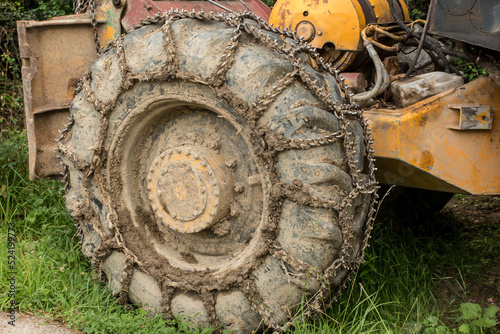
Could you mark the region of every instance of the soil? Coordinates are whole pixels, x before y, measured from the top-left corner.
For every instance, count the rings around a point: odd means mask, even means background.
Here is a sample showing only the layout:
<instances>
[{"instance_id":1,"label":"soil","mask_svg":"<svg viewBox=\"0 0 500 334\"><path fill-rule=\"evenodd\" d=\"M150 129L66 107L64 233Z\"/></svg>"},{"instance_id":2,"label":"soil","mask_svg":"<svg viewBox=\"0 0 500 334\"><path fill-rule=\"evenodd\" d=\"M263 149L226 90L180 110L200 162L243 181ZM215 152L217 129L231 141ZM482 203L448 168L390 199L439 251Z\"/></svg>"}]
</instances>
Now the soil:
<instances>
[{"instance_id":1,"label":"soil","mask_svg":"<svg viewBox=\"0 0 500 334\"><path fill-rule=\"evenodd\" d=\"M0 312L0 332L4 334L81 334L82 332L71 330L64 325L58 322L36 317L26 314L16 314L15 327L7 323L11 320L6 312Z\"/></svg>"},{"instance_id":2,"label":"soil","mask_svg":"<svg viewBox=\"0 0 500 334\"><path fill-rule=\"evenodd\" d=\"M436 295L438 305L444 313L443 320L451 325L458 316L457 311L461 303L478 303L483 309L491 305L500 305L500 261L496 250L500 250L500 196L473 196L455 195L450 201L431 221L447 222L455 222L465 242L484 242L480 249L485 249L485 256L478 265L472 266L470 273L460 271L455 267L444 268L440 276L450 279L442 279L437 288Z\"/></svg>"}]
</instances>

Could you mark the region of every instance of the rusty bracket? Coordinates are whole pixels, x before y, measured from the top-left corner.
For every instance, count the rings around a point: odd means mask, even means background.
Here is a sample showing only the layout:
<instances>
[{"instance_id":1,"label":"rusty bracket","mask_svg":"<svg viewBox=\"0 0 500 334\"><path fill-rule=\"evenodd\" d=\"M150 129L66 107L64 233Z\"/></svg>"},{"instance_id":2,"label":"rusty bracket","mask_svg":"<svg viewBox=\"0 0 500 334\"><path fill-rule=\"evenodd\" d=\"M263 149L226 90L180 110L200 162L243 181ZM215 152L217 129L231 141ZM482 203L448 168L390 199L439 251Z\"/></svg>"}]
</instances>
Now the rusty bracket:
<instances>
[{"instance_id":1,"label":"rusty bracket","mask_svg":"<svg viewBox=\"0 0 500 334\"><path fill-rule=\"evenodd\" d=\"M492 107L488 106L476 105L449 105L450 109L459 111L460 114L458 127L448 127L449 129L456 130L491 130L492 126L492 120L493 116Z\"/></svg>"}]
</instances>

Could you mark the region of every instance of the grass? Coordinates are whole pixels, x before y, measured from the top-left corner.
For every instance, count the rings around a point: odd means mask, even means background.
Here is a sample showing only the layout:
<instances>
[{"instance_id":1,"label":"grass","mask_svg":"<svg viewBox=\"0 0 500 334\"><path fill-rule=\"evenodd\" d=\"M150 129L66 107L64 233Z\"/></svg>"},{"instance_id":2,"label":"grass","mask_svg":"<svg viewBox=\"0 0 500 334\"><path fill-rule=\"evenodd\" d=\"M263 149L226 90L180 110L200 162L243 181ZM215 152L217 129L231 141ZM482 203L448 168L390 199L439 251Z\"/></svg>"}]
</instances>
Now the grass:
<instances>
[{"instance_id":1,"label":"grass","mask_svg":"<svg viewBox=\"0 0 500 334\"><path fill-rule=\"evenodd\" d=\"M0 152L0 219L2 223L0 231L0 309L7 311L11 300L8 296L7 289L11 275L6 260L8 256L7 237L9 223L14 223L16 238L16 299L19 312L28 312L41 316L58 319L87 333L165 333L190 332L186 324L176 321L170 322L170 327L165 327L163 319L159 316L152 318L142 310L118 305L115 299L94 275L87 260L82 256L72 219L64 208L63 192L58 181L45 180L29 181L27 175L27 157L26 136L24 132L15 131L3 132L1 137Z\"/></svg>"},{"instance_id":2,"label":"grass","mask_svg":"<svg viewBox=\"0 0 500 334\"><path fill-rule=\"evenodd\" d=\"M320 317L311 320L299 315L288 333L460 333L467 329L471 333L494 333L497 311L489 309L483 304L476 318L472 318L463 311L474 293L476 283L496 285L500 295L499 278L500 230L498 226L485 225L464 227L462 219L450 213L416 229L396 233L387 222L378 222L372 234L371 247L367 249L364 265L355 274L335 304ZM26 139L22 120L19 87L14 83L8 83L14 88L0 91L1 108L0 127L0 260L0 309L7 312L11 299L8 295L9 278L7 237L9 224L15 225L16 243L16 298L18 311L59 320L69 326L87 333L186 333L192 331L187 323L173 319L166 324L160 316L150 317L140 308L118 305L116 300L93 273L87 260L82 254L72 219L65 210L62 187L58 181L45 180L29 181L27 167L28 157ZM493 282L488 283L484 273L493 267ZM456 195L457 202L469 200L468 196ZM487 318L487 314L494 314L493 319Z\"/></svg>"},{"instance_id":3,"label":"grass","mask_svg":"<svg viewBox=\"0 0 500 334\"><path fill-rule=\"evenodd\" d=\"M162 333L191 331L186 323L171 320L166 326L160 317L151 318L141 309L118 305L116 301L94 275L87 261L81 253L75 228L69 215L65 211L61 186L57 181L41 180L30 182L27 177L27 153L25 133L15 130L2 133L0 149L0 219L3 223L0 232L0 258L7 259L7 223L15 222L17 259L16 292L19 312L27 312L59 320L87 333ZM476 230L466 233L460 228L459 221L452 215L438 222L439 228L425 232L425 236L419 236L423 230L410 230L397 234L387 224L378 223L373 231L371 247L367 249L366 262L354 276L336 303L321 317L310 321L299 316L289 333L456 333L464 321L460 321L459 306L452 300L445 306L436 295L444 281L459 287L464 295L468 292L468 282L479 274L483 267L494 265L500 250L496 230ZM0 264L0 283L4 290L8 285L9 273L3 260ZM0 293L0 308L7 311L10 300L5 293ZM452 277L447 274L450 267L460 274Z\"/></svg>"}]
</instances>

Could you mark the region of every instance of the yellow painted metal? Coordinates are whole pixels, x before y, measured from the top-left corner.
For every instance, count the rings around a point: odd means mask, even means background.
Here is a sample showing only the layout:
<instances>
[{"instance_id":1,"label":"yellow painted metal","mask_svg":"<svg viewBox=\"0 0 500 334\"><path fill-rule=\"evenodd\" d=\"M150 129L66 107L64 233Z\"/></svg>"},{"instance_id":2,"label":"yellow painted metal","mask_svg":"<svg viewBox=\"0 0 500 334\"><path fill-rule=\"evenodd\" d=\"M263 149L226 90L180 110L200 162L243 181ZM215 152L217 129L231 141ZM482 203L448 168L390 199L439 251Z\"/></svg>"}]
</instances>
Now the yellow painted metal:
<instances>
[{"instance_id":1,"label":"yellow painted metal","mask_svg":"<svg viewBox=\"0 0 500 334\"><path fill-rule=\"evenodd\" d=\"M279 25L283 28L288 28L294 31L298 24L305 21L309 22L315 27L316 33L315 38L309 42L313 47L321 48L328 42L333 43L336 50L349 51L359 51L363 50L361 35L361 31L365 28L368 22L365 14L366 10L373 11L377 23L386 23L394 21L387 0L369 0L371 5L371 9L365 5L365 13L360 3L368 4L368 0L278 0L272 10L269 22L276 26ZM406 20L409 20L409 13L404 1L399 0Z\"/></svg>"},{"instance_id":2,"label":"yellow painted metal","mask_svg":"<svg viewBox=\"0 0 500 334\"><path fill-rule=\"evenodd\" d=\"M295 30L297 25L303 21L310 22L315 27L316 33L314 39L310 42L313 47L320 48L327 42L332 42L335 46L337 50L362 50L362 43L360 34L365 25L365 19L360 7L355 5L356 1L334 0L321 1L309 0L278 0L272 10L269 22L280 27Z\"/></svg>"},{"instance_id":3,"label":"yellow painted metal","mask_svg":"<svg viewBox=\"0 0 500 334\"><path fill-rule=\"evenodd\" d=\"M377 178L379 182L428 189L460 193L483 194L500 194L500 121L500 87L490 78L483 77L459 88L447 91L405 108L393 110L374 109L365 111L370 123L375 141L374 148L377 159ZM492 130L456 130L460 121L460 114L456 110L457 106L469 106L471 105L488 107L493 117Z\"/></svg>"},{"instance_id":4,"label":"yellow painted metal","mask_svg":"<svg viewBox=\"0 0 500 334\"><path fill-rule=\"evenodd\" d=\"M117 8L111 0L107 0L99 3L99 5L96 11L96 14L98 21L105 22L105 25L99 27L99 43L101 47L107 46L108 42L117 37L121 34L121 23L120 25L121 14L123 10L124 0L122 0L122 7Z\"/></svg>"},{"instance_id":5,"label":"yellow painted metal","mask_svg":"<svg viewBox=\"0 0 500 334\"><path fill-rule=\"evenodd\" d=\"M388 1L393 1L391 0L369 0L377 19L377 24L381 24L394 22L389 5ZM404 1L400 0L399 3L403 12L405 22L406 21L410 20L410 17L408 9ZM397 6L397 4L394 5Z\"/></svg>"}]
</instances>

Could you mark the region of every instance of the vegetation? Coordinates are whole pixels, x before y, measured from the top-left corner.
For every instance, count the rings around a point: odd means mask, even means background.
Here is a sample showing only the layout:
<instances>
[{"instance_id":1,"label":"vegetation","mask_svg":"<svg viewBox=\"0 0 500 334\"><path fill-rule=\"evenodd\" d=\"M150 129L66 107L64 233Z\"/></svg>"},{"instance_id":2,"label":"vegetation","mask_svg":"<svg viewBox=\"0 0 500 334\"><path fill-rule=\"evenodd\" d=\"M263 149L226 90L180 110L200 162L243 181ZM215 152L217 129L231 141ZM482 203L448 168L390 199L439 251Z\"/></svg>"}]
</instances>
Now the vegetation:
<instances>
[{"instance_id":1,"label":"vegetation","mask_svg":"<svg viewBox=\"0 0 500 334\"><path fill-rule=\"evenodd\" d=\"M20 64L16 25L16 21L25 20L44 20L56 16L67 15L72 13L72 0L16 0L10 1L0 2L0 79L20 79Z\"/></svg>"},{"instance_id":2,"label":"vegetation","mask_svg":"<svg viewBox=\"0 0 500 334\"><path fill-rule=\"evenodd\" d=\"M373 232L372 245L367 251L366 262L354 276L335 305L317 320L305 320L300 314L291 333L494 333L498 308L493 306L483 308L477 303L459 303L455 299L467 301L470 282L477 281L485 267L498 266L497 257L500 252L499 230L488 226L468 231L462 228L460 220L449 213L430 225L439 227L408 230L401 234L395 233L386 222L378 222ZM151 318L140 308L119 305L92 271L88 262L81 253L77 234L70 216L65 210L60 182L47 180L29 181L27 175L27 150L25 133L15 130L2 131L0 146L0 219L3 223L0 230L0 259L7 259L7 224L13 222L16 227L16 243L17 265L16 297L19 312L30 312L36 315L57 319L87 333L159 333L190 332L189 325L175 319L168 321L166 328L160 315ZM0 264L0 286L7 287L10 276L4 260ZM439 297L444 287L454 286L460 295L451 299ZM0 309L7 310L10 300L5 292L0 297Z\"/></svg>"},{"instance_id":3,"label":"vegetation","mask_svg":"<svg viewBox=\"0 0 500 334\"><path fill-rule=\"evenodd\" d=\"M63 192L59 181L41 180L29 181L27 169L28 154L23 122L19 62L15 32L15 21L22 19L42 19L71 12L71 2L67 0L26 0L0 3L0 222L0 310L8 310L10 299L5 291L9 285L10 274L6 261L8 253L7 240L9 224L15 224L16 284L16 298L18 311L58 320L85 333L180 333L195 332L187 323L177 319L168 320L166 325L160 314L153 317L140 308L118 305L116 300L95 275L81 252L79 241L72 219L64 208ZM366 262L352 278L337 302L320 317L312 320L305 319L300 311L290 333L498 333L498 307L470 300L474 295L473 285L479 283L500 293L499 279L491 281L484 273L487 268L494 268L498 274L498 255L500 251L500 229L496 226L464 227L464 220L449 213L440 216L426 227L395 233L387 222L377 222L365 258ZM409 1L415 19L427 12L422 6L428 1ZM209 333L211 329L197 332Z\"/></svg>"}]
</instances>

